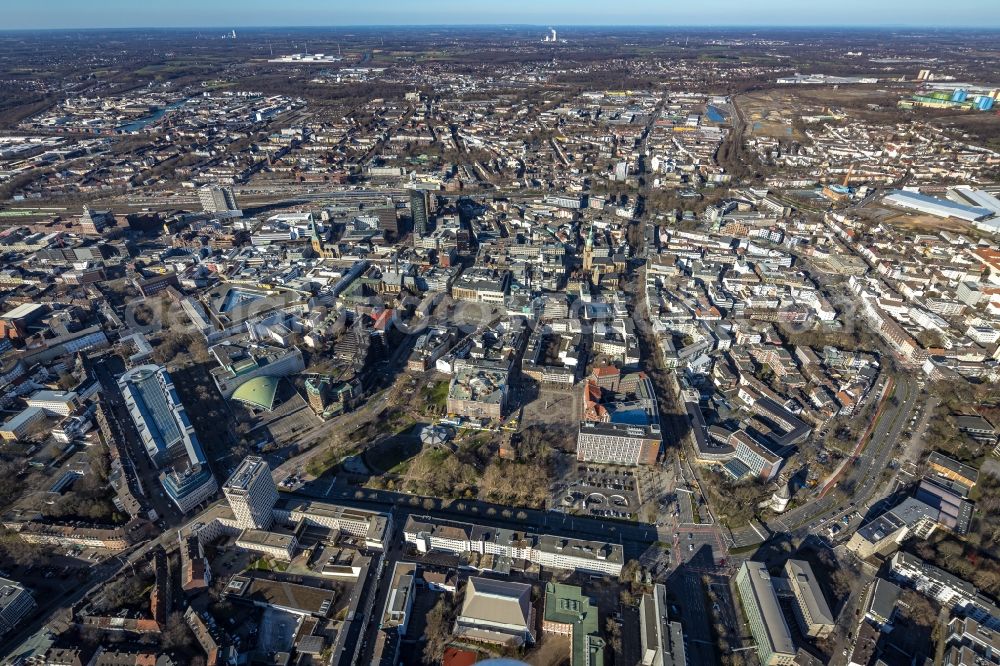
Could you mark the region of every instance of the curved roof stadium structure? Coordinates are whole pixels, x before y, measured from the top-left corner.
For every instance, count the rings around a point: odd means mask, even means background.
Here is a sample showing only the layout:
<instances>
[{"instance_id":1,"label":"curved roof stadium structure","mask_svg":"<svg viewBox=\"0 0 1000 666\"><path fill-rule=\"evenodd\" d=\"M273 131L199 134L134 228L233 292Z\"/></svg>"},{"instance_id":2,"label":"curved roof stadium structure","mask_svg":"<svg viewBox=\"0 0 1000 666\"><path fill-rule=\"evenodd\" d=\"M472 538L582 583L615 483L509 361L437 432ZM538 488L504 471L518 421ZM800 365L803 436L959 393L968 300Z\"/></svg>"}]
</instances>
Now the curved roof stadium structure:
<instances>
[{"instance_id":1,"label":"curved roof stadium structure","mask_svg":"<svg viewBox=\"0 0 1000 666\"><path fill-rule=\"evenodd\" d=\"M232 395L232 399L255 408L268 411L272 410L280 381L279 377L261 376L252 379L240 385Z\"/></svg>"}]
</instances>

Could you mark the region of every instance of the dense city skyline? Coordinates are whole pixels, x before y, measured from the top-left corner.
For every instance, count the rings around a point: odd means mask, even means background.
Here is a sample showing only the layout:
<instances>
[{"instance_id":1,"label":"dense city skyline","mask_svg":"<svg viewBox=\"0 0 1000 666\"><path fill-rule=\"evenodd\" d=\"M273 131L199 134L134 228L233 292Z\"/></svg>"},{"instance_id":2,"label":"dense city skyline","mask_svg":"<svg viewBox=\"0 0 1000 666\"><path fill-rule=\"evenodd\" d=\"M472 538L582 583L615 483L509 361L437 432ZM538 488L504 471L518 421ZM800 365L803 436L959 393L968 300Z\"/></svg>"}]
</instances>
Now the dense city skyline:
<instances>
[{"instance_id":1,"label":"dense city skyline","mask_svg":"<svg viewBox=\"0 0 1000 666\"><path fill-rule=\"evenodd\" d=\"M985 1L857 0L808 6L784 0L537 2L274 0L177 0L161 3L8 0L0 27L0 563L0 663L63 666L306 664L317 666L472 666L511 656L521 665L804 666L1000 665L1000 34Z\"/></svg>"}]
</instances>

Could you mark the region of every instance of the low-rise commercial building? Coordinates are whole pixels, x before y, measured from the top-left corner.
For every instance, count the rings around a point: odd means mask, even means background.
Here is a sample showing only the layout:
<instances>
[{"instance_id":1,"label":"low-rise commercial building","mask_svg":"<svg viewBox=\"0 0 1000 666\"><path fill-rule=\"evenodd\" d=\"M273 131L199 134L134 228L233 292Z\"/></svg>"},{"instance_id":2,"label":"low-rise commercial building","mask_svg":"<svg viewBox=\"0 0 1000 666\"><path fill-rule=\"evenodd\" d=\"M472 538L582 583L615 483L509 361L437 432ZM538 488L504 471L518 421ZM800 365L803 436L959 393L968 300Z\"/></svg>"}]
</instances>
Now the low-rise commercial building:
<instances>
[{"instance_id":1,"label":"low-rise commercial building","mask_svg":"<svg viewBox=\"0 0 1000 666\"><path fill-rule=\"evenodd\" d=\"M294 534L287 534L278 532L246 529L240 533L235 542L235 546L240 549L257 553L276 560L287 562L291 561L298 545L297 538Z\"/></svg>"},{"instance_id":2,"label":"low-rise commercial building","mask_svg":"<svg viewBox=\"0 0 1000 666\"><path fill-rule=\"evenodd\" d=\"M509 271L483 268L474 268L464 272L456 278L452 284L452 294L455 299L479 302L497 305L503 304L510 285L511 275Z\"/></svg>"},{"instance_id":3,"label":"low-rise commercial building","mask_svg":"<svg viewBox=\"0 0 1000 666\"><path fill-rule=\"evenodd\" d=\"M276 519L288 525L303 522L308 525L315 525L336 530L361 540L367 548L382 550L386 548L393 529L392 520L389 514L308 500L289 498L281 498L275 506L274 515Z\"/></svg>"},{"instance_id":4,"label":"low-rise commercial building","mask_svg":"<svg viewBox=\"0 0 1000 666\"><path fill-rule=\"evenodd\" d=\"M395 628L401 636L405 635L410 618L415 591L417 574L417 564L404 562L397 562L393 569L389 595L382 613L381 628Z\"/></svg>"},{"instance_id":5,"label":"low-rise commercial building","mask_svg":"<svg viewBox=\"0 0 1000 666\"><path fill-rule=\"evenodd\" d=\"M927 459L927 465L930 470L937 474L950 480L961 484L970 489L975 486L978 480L978 471L974 468L963 464L938 452L931 452ZM957 424L961 427L961 423Z\"/></svg>"},{"instance_id":6,"label":"low-rise commercial building","mask_svg":"<svg viewBox=\"0 0 1000 666\"><path fill-rule=\"evenodd\" d=\"M944 218L954 218L969 222L976 222L993 216L993 211L983 207L965 205L956 202L909 191L897 190L885 196L883 201L891 206Z\"/></svg>"},{"instance_id":7,"label":"low-rise commercial building","mask_svg":"<svg viewBox=\"0 0 1000 666\"><path fill-rule=\"evenodd\" d=\"M406 634L411 617L416 587L418 569L416 564L405 562L397 562L393 569L389 592L382 610L371 663L390 666L399 663L401 643Z\"/></svg>"},{"instance_id":8,"label":"low-rise commercial building","mask_svg":"<svg viewBox=\"0 0 1000 666\"><path fill-rule=\"evenodd\" d=\"M580 587L553 582L548 582L545 587L544 610L542 625L543 633L569 636L571 641L570 666L603 666L605 642L601 637L597 606L588 597L584 596Z\"/></svg>"},{"instance_id":9,"label":"low-rise commercial building","mask_svg":"<svg viewBox=\"0 0 1000 666\"><path fill-rule=\"evenodd\" d=\"M928 538L939 526L961 536L967 533L971 522L973 505L943 486L924 479L919 485L913 496L907 498L884 514L875 518L859 528L847 543L847 549L863 559L878 555L885 557L895 552L904 541L911 536Z\"/></svg>"},{"instance_id":10,"label":"low-rise commercial building","mask_svg":"<svg viewBox=\"0 0 1000 666\"><path fill-rule=\"evenodd\" d=\"M732 434L729 439L729 443L734 449L734 458L722 467L737 478L741 478L744 474L749 474L760 480L769 481L775 477L783 464L784 459L757 441L745 431L740 430Z\"/></svg>"},{"instance_id":11,"label":"low-rise commercial building","mask_svg":"<svg viewBox=\"0 0 1000 666\"><path fill-rule=\"evenodd\" d=\"M19 441L40 430L47 417L45 410L39 407L28 407L3 423L0 427L0 437L7 441Z\"/></svg>"},{"instance_id":12,"label":"low-rise commercial building","mask_svg":"<svg viewBox=\"0 0 1000 666\"><path fill-rule=\"evenodd\" d=\"M450 384L447 399L447 410L449 414L460 417L479 419L502 420L506 409L508 393L508 375L507 371L476 368L463 368L457 371Z\"/></svg>"},{"instance_id":13,"label":"low-rise commercial building","mask_svg":"<svg viewBox=\"0 0 1000 666\"><path fill-rule=\"evenodd\" d=\"M534 613L531 601L531 586L527 584L474 577L470 577L467 582L463 601L453 631L457 638L516 647L534 642Z\"/></svg>"},{"instance_id":14,"label":"low-rise commercial building","mask_svg":"<svg viewBox=\"0 0 1000 666\"><path fill-rule=\"evenodd\" d=\"M238 575L232 577L226 586L225 592L228 597L236 601L248 602L258 607L272 608L303 617L311 616L322 619L327 617L337 599L337 592L318 586L260 578L250 575Z\"/></svg>"},{"instance_id":15,"label":"low-rise commercial building","mask_svg":"<svg viewBox=\"0 0 1000 666\"><path fill-rule=\"evenodd\" d=\"M47 412L63 416L67 416L77 410L80 406L80 397L75 391L64 391L42 390L34 393L26 402L29 407L37 407L43 409Z\"/></svg>"},{"instance_id":16,"label":"low-rise commercial building","mask_svg":"<svg viewBox=\"0 0 1000 666\"><path fill-rule=\"evenodd\" d=\"M29 327L50 311L49 306L44 304L24 303L0 315L0 339L20 339L29 335Z\"/></svg>"},{"instance_id":17,"label":"low-rise commercial building","mask_svg":"<svg viewBox=\"0 0 1000 666\"><path fill-rule=\"evenodd\" d=\"M240 387L252 380L265 377L276 379L304 371L304 361L301 353L296 347L288 348L271 345L250 339L237 341L229 340L213 346L210 351L220 365L210 373L219 391L225 399L231 399Z\"/></svg>"},{"instance_id":18,"label":"low-rise commercial building","mask_svg":"<svg viewBox=\"0 0 1000 666\"><path fill-rule=\"evenodd\" d=\"M869 589L865 607L865 619L881 629L892 624L896 611L896 603L901 592L900 588L893 583L883 578L876 578Z\"/></svg>"}]
</instances>

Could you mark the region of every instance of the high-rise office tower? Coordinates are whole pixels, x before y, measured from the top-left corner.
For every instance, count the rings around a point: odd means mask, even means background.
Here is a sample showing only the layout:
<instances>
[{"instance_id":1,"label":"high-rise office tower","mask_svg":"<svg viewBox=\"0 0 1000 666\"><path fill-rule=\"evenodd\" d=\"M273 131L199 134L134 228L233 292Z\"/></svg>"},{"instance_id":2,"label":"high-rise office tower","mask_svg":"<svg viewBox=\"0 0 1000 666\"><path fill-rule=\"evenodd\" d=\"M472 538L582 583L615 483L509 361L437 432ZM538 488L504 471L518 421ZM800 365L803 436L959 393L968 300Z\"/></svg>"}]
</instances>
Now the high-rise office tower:
<instances>
[{"instance_id":1,"label":"high-rise office tower","mask_svg":"<svg viewBox=\"0 0 1000 666\"><path fill-rule=\"evenodd\" d=\"M204 212L215 213L239 210L237 205L233 191L231 188L214 185L206 185L198 190L198 196Z\"/></svg>"},{"instance_id":2,"label":"high-rise office tower","mask_svg":"<svg viewBox=\"0 0 1000 666\"><path fill-rule=\"evenodd\" d=\"M223 487L223 491L241 529L250 529L267 530L273 519L272 510L278 499L277 488L272 478L268 464L259 456L249 456L243 460Z\"/></svg>"},{"instance_id":3,"label":"high-rise office tower","mask_svg":"<svg viewBox=\"0 0 1000 666\"><path fill-rule=\"evenodd\" d=\"M425 190L410 190L410 199L411 215L413 222L413 234L423 236L430 230L430 217L431 209L429 192Z\"/></svg>"}]
</instances>

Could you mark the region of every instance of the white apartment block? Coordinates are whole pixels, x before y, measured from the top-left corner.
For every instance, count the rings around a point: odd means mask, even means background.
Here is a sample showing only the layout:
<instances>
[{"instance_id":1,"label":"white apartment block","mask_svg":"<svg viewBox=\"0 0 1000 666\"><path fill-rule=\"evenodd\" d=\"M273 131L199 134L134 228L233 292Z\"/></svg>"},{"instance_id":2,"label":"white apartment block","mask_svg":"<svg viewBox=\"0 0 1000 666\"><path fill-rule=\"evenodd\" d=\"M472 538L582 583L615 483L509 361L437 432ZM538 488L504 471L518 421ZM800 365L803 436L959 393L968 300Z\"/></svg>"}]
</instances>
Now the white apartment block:
<instances>
[{"instance_id":1,"label":"white apartment block","mask_svg":"<svg viewBox=\"0 0 1000 666\"><path fill-rule=\"evenodd\" d=\"M404 542L414 545L420 553L434 552L491 554L504 556L518 560L525 560L543 567L596 574L619 575L624 563L622 545L547 535L541 535L464 523L438 520L428 517L414 517L410 516L404 527Z\"/></svg>"},{"instance_id":2,"label":"white apartment block","mask_svg":"<svg viewBox=\"0 0 1000 666\"><path fill-rule=\"evenodd\" d=\"M577 460L609 464L629 465L654 464L660 449L661 437L659 425L639 426L598 422L585 421L580 424L577 442Z\"/></svg>"},{"instance_id":3,"label":"white apartment block","mask_svg":"<svg viewBox=\"0 0 1000 666\"><path fill-rule=\"evenodd\" d=\"M925 562L919 558L899 550L890 560L892 574L898 579L906 581L918 591L934 599L942 605L951 608L955 614L973 619L989 629L1000 630L1000 609L990 600L982 595L974 585Z\"/></svg>"},{"instance_id":4,"label":"white apartment block","mask_svg":"<svg viewBox=\"0 0 1000 666\"><path fill-rule=\"evenodd\" d=\"M261 457L251 456L243 460L223 487L223 491L235 516L237 525L241 529L267 530L273 519L273 509L278 499L277 489L272 478L268 464Z\"/></svg>"}]
</instances>

